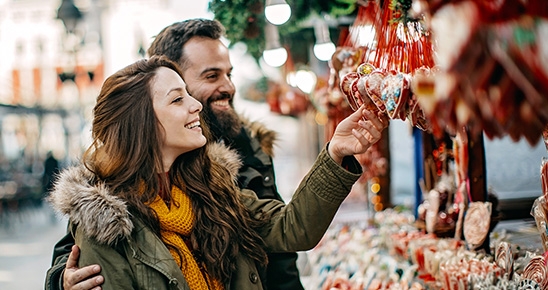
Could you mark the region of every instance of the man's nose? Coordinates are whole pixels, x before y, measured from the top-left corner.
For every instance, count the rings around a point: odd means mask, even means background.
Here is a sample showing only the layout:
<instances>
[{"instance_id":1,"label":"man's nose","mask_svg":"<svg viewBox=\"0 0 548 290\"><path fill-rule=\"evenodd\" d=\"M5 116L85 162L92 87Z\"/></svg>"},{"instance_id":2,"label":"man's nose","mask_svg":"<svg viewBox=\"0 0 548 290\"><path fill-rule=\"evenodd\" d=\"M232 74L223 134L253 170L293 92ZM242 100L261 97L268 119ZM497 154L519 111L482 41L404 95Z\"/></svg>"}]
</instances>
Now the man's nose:
<instances>
[{"instance_id":1,"label":"man's nose","mask_svg":"<svg viewBox=\"0 0 548 290\"><path fill-rule=\"evenodd\" d=\"M232 95L235 93L235 86L231 79L228 76L223 79L223 82L221 87L220 90L225 93L228 93Z\"/></svg>"}]
</instances>

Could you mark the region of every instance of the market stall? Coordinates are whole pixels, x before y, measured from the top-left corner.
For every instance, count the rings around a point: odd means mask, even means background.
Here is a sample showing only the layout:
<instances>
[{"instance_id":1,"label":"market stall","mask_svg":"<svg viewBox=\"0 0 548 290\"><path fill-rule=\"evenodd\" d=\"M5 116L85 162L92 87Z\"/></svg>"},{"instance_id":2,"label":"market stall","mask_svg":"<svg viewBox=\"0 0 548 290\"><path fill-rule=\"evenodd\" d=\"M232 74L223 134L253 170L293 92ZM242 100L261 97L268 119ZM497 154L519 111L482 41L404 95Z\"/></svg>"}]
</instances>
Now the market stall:
<instances>
[{"instance_id":1,"label":"market stall","mask_svg":"<svg viewBox=\"0 0 548 290\"><path fill-rule=\"evenodd\" d=\"M494 139L508 136L515 141L525 140L532 145L542 139L548 122L548 6L544 1L503 0L499 1L399 1L360 1L357 16L344 42L339 45L330 62L331 72L329 103L355 110L362 105L394 120L404 120L421 131L422 159L421 174L417 180L421 193L417 198L415 211L396 212L390 209L378 211L373 222L338 225L310 255L316 268L313 289L548 289L548 270L545 259L548 248L547 228L547 205L544 196L539 197L531 209L535 222L529 241L540 237L541 243L522 244L494 228L502 219L497 207L498 199L487 190L484 138ZM377 176L374 149L362 161L368 178ZM548 195L548 166L546 160L539 160L543 188L538 191Z\"/></svg>"},{"instance_id":2,"label":"market stall","mask_svg":"<svg viewBox=\"0 0 548 290\"><path fill-rule=\"evenodd\" d=\"M331 29L315 29L322 23L337 19L338 37L337 47L328 62L328 77L324 84L318 81L315 92L309 94L310 102L326 115L327 121L323 123L326 141L340 121L362 105L391 119L391 123L404 121L411 125L416 146L416 196L414 208L398 211L393 209L390 199L390 153L388 144L399 140L388 140L388 135L358 158L365 171L359 183L368 185L370 215L353 222L335 223L319 246L308 253L311 284L306 289L548 289L545 253L548 249L547 205L544 196L539 197L530 209L532 222L508 224L499 210L497 196L487 188L485 139L509 138L515 142L524 141L532 145L548 138L546 128L548 120L548 6L544 0L357 0L312 1L287 1L295 12L288 24L279 25L280 35L296 35L299 42L308 40L313 25L317 45ZM249 53L258 60L265 49L280 45L279 41L269 42L263 11L263 1L215 1L210 6L217 19L230 29L226 35L232 43L244 42ZM293 65L307 49L293 50L289 46L285 74L293 72ZM543 186L537 191L548 195L548 162L538 160ZM283 93L277 92L274 104L278 104ZM353 19L348 26L338 19ZM310 109L309 105L298 111L293 116Z\"/></svg>"}]
</instances>

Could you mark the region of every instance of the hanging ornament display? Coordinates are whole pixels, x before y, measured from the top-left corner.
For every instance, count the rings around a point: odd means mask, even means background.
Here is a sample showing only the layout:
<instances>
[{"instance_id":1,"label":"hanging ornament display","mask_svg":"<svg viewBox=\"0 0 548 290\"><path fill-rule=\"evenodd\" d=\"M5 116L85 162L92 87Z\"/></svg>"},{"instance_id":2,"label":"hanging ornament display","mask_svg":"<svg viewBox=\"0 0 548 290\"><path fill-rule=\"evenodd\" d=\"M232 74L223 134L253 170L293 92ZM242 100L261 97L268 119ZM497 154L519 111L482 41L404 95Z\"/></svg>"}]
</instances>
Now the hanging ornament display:
<instances>
[{"instance_id":1,"label":"hanging ornament display","mask_svg":"<svg viewBox=\"0 0 548 290\"><path fill-rule=\"evenodd\" d=\"M546 8L538 10L532 14L516 14L516 11L530 11L531 7L538 7L538 1L528 1L526 5L520 1L463 1L446 4L436 9L431 21L432 34L436 45L436 69L429 75L412 80L418 82L410 86L429 88L414 90L418 101L434 128L433 133L439 136L445 131L453 134L459 127L466 126L473 135L483 132L491 139L508 135L515 141L525 138L532 146L537 143L548 120L548 100L545 93L548 89L548 60L544 52L548 46L546 30L546 18L534 16L545 14ZM501 5L492 5L497 2Z\"/></svg>"},{"instance_id":2,"label":"hanging ornament display","mask_svg":"<svg viewBox=\"0 0 548 290\"><path fill-rule=\"evenodd\" d=\"M359 47L363 46L371 48L374 48L378 31L376 30L378 21L378 16L381 12L378 2L374 1L371 1L364 3L358 7L357 15L353 23L349 28L348 34L341 44L342 47ZM366 59L361 59L360 62L366 62Z\"/></svg>"},{"instance_id":3,"label":"hanging ornament display","mask_svg":"<svg viewBox=\"0 0 548 290\"><path fill-rule=\"evenodd\" d=\"M349 71L340 70L341 76L341 90L345 98L352 108L364 104L371 110L378 111L385 114L392 119L409 120L412 125L423 130L430 130L430 125L417 99L411 91L411 81L415 73L428 74L430 69L433 65L433 51L428 32L424 28L420 18L412 18L409 13L412 1L403 0L384 1L383 8L378 1L368 1L359 8L357 17L345 44L350 45L361 45L356 49L362 53L356 54L359 64ZM356 89L352 90L351 81ZM365 38L369 42L360 42Z\"/></svg>"},{"instance_id":4,"label":"hanging ornament display","mask_svg":"<svg viewBox=\"0 0 548 290\"><path fill-rule=\"evenodd\" d=\"M377 68L384 71L394 71L409 74L422 67L430 68L434 66L433 49L429 31L425 29L425 24L419 19L412 18L409 13L412 1L396 0L391 1L384 1L384 5L377 23L379 37L376 38L378 42L375 51L375 56L372 64Z\"/></svg>"},{"instance_id":5,"label":"hanging ornament display","mask_svg":"<svg viewBox=\"0 0 548 290\"><path fill-rule=\"evenodd\" d=\"M548 100L544 92L548 91L548 58L545 52L548 45L547 25L548 9L537 0L529 1L508 0L488 1L413 1L382 1L384 7L378 8L379 1L368 1L359 8L355 26L361 28L373 24L369 30L376 35L367 45L358 41L365 30L353 30L344 45L364 45L357 48L364 53L356 55L361 63L366 63L371 72L356 75L356 70L347 71L340 69L340 73L349 74L348 78L341 75L341 80L352 79L359 85L364 84L366 94L356 94L349 90L342 90L344 96L350 103L367 104L371 102L393 119L407 119L414 126L433 133L438 138L446 132L454 135L459 127L466 126L474 136L483 131L490 139L509 135L515 142L524 137L532 146L538 142L548 118Z\"/></svg>"}]
</instances>

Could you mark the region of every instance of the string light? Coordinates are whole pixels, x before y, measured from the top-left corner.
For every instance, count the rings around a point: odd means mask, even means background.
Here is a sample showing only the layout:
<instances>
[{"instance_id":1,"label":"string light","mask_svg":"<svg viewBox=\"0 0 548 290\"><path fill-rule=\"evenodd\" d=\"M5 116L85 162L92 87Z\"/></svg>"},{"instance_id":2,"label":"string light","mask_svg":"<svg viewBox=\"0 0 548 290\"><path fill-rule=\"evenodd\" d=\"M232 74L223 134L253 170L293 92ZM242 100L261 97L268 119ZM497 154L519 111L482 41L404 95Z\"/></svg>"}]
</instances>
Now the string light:
<instances>
[{"instance_id":1,"label":"string light","mask_svg":"<svg viewBox=\"0 0 548 290\"><path fill-rule=\"evenodd\" d=\"M263 58L266 64L273 67L278 67L282 65L286 62L288 56L287 52L285 48L281 46L279 39L279 35L278 31L277 26L267 22L265 26L266 49L263 52Z\"/></svg>"},{"instance_id":2,"label":"string light","mask_svg":"<svg viewBox=\"0 0 548 290\"><path fill-rule=\"evenodd\" d=\"M285 0L267 0L265 8L265 16L267 20L271 23L275 25L281 25L288 21L291 15L291 7L287 4Z\"/></svg>"},{"instance_id":3,"label":"string light","mask_svg":"<svg viewBox=\"0 0 548 290\"><path fill-rule=\"evenodd\" d=\"M331 41L330 37L329 28L325 20L318 18L314 24L314 30L316 41L316 43L313 48L314 54L319 60L324 61L328 61L332 56L336 49L335 44Z\"/></svg>"},{"instance_id":4,"label":"string light","mask_svg":"<svg viewBox=\"0 0 548 290\"><path fill-rule=\"evenodd\" d=\"M311 71L307 70L298 70L295 75L296 83L297 87L303 91L305 93L310 94L315 87L317 79L316 75Z\"/></svg>"}]
</instances>

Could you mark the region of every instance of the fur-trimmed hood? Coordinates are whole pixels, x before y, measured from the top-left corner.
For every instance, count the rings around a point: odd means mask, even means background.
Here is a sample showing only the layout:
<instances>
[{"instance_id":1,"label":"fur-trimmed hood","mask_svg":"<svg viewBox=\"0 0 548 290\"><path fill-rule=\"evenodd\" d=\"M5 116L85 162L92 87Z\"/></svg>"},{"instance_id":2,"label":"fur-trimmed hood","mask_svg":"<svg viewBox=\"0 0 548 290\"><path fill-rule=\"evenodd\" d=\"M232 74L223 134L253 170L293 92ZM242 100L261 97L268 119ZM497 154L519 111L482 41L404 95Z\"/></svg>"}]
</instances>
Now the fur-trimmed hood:
<instances>
[{"instance_id":1,"label":"fur-trimmed hood","mask_svg":"<svg viewBox=\"0 0 548 290\"><path fill-rule=\"evenodd\" d=\"M262 123L255 121L251 121L244 117L240 117L244 126L251 134L251 138L257 137L259 141L261 148L265 153L271 157L274 157L274 147L277 137L277 132L271 130L265 127Z\"/></svg>"},{"instance_id":2,"label":"fur-trimmed hood","mask_svg":"<svg viewBox=\"0 0 548 290\"><path fill-rule=\"evenodd\" d=\"M70 221L82 229L85 234L95 239L98 243L112 245L117 241L129 237L134 227L132 220L125 201L111 194L110 189L103 183L91 184L95 175L83 166L74 166L66 169L61 172L56 180L54 188L47 200L58 213L69 217ZM208 153L213 160L221 164L228 169L233 179L237 179L238 171L241 166L241 162L237 153L225 146L217 143L211 143L208 147Z\"/></svg>"}]
</instances>

